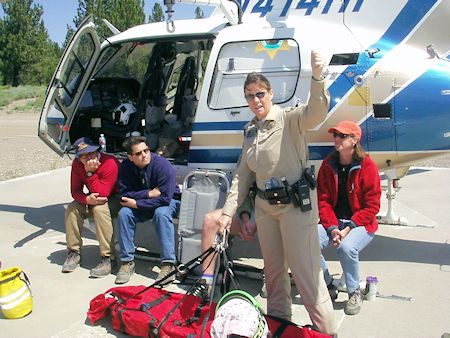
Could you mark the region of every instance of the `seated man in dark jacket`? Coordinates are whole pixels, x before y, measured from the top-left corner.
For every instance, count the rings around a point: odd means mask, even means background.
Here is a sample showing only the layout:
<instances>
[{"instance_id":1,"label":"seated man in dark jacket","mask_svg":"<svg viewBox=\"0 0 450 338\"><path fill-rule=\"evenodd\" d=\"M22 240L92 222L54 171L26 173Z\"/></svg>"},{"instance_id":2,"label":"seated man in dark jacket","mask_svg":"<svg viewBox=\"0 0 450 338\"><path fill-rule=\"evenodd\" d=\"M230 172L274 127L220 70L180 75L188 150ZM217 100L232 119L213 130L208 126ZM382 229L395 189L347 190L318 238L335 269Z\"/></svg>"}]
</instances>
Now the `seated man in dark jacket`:
<instances>
[{"instance_id":1,"label":"seated man in dark jacket","mask_svg":"<svg viewBox=\"0 0 450 338\"><path fill-rule=\"evenodd\" d=\"M173 197L179 198L180 192L176 182L176 175L175 170L167 159L150 152L144 136L131 136L124 141L123 146L129 157L120 164L118 185L122 208L119 213L119 237L121 266L114 283L121 284L128 282L134 271L134 253L135 249L134 240L135 231L137 222L142 222L152 219L155 224L161 250L161 270L157 279L165 277L175 269L176 258L175 251L175 233L173 219L179 212L180 201ZM174 276L166 282L173 281Z\"/></svg>"}]
</instances>

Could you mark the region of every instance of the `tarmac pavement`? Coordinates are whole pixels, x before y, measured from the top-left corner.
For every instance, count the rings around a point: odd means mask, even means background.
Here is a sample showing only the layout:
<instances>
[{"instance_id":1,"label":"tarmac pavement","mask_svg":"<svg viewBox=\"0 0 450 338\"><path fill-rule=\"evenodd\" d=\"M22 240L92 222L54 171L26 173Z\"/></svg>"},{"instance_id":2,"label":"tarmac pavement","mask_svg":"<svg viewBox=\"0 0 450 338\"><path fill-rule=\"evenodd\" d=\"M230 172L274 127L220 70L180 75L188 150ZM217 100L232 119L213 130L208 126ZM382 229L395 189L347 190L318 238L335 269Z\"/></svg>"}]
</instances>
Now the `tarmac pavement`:
<instances>
[{"instance_id":1,"label":"tarmac pavement","mask_svg":"<svg viewBox=\"0 0 450 338\"><path fill-rule=\"evenodd\" d=\"M374 302L365 301L361 313L355 316L346 316L343 311L347 295L342 291L335 305L335 318L340 324L338 332L340 338L361 337L443 337L445 333L450 333L450 251L450 169L419 168L410 171L409 175L400 181L403 188L397 195L395 206L397 215L406 217L411 222L409 226L381 225L374 240L361 254L361 280L370 275L379 278L378 291L382 294L412 297L412 301L378 298ZM70 168L63 168L41 174L0 182L0 257L3 269L19 265L26 273L32 284L34 306L31 314L21 319L9 320L0 315L0 337L126 337L113 330L107 319L92 327L85 319L91 298L115 286L113 274L101 279L89 279L89 270L99 262L98 246L93 234L85 230L82 267L69 274L61 274L61 268L66 256L64 220L64 209L71 200L69 185ZM136 270L129 285L150 285L157 275L156 263L138 259ZM292 287L294 321L299 324L308 324L310 319ZM261 280L240 277L241 287L256 296L261 288ZM326 254L331 272L340 276L341 269L333 251ZM263 264L260 260L254 259L246 262L259 267ZM187 287L172 285L169 289L181 291ZM386 203L383 195L381 215L386 209ZM265 306L265 300L257 296L258 300Z\"/></svg>"}]
</instances>

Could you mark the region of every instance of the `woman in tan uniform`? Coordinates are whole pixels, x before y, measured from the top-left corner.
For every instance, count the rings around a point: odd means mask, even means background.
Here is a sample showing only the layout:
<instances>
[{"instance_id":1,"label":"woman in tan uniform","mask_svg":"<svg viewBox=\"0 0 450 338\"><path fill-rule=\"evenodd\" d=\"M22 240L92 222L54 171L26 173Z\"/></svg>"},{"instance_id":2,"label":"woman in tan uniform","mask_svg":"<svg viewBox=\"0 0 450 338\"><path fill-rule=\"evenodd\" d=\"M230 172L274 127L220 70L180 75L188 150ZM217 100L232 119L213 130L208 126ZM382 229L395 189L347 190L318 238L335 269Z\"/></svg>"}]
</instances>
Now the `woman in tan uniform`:
<instances>
[{"instance_id":1,"label":"woman in tan uniform","mask_svg":"<svg viewBox=\"0 0 450 338\"><path fill-rule=\"evenodd\" d=\"M244 85L244 94L250 108L255 116L247 125L244 131L244 143L240 162L234 174L232 185L221 215L218 221L220 230L230 227L233 215L247 194L251 184L256 181L258 192L255 202L255 216L263 259L268 297L267 302L267 313L290 321L292 315L290 294L291 288L288 270L290 268L295 283L314 326L323 333L334 334L336 330L333 315L333 307L324 281L320 263L320 251L317 228L318 215L316 190L310 190L310 210L303 211L292 203L290 199L282 198L278 201L273 201L273 187L282 184L283 178L291 185L299 181L304 170L307 166L308 152L306 137L307 129L315 127L326 118L329 105L329 95L325 88L322 73L324 62L321 55L312 50L311 55L312 78L311 82L310 97L307 104L292 108L282 108L272 103L273 93L269 82L264 75L257 73L249 74Z\"/></svg>"}]
</instances>

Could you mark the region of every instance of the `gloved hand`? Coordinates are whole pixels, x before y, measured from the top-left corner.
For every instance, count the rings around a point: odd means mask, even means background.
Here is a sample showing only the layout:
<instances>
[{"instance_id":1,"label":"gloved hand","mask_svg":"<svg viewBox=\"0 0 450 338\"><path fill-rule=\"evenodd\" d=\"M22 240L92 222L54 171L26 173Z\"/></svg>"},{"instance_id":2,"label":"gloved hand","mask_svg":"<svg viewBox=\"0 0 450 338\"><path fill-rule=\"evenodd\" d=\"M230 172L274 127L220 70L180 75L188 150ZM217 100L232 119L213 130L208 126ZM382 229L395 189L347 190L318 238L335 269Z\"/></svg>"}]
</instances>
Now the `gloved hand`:
<instances>
[{"instance_id":1,"label":"gloved hand","mask_svg":"<svg viewBox=\"0 0 450 338\"><path fill-rule=\"evenodd\" d=\"M318 52L314 50L311 50L311 63L312 77L316 80L322 80L322 73L325 62L325 61L322 55Z\"/></svg>"}]
</instances>

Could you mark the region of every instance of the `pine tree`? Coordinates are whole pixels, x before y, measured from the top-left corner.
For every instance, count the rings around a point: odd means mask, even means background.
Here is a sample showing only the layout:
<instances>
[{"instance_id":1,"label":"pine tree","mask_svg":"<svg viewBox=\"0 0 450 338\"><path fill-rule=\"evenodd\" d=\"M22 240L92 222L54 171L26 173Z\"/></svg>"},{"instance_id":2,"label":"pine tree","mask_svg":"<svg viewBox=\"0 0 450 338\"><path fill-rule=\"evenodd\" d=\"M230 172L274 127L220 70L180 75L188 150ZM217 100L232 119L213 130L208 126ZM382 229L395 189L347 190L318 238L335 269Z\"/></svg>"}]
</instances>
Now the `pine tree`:
<instances>
[{"instance_id":1,"label":"pine tree","mask_svg":"<svg viewBox=\"0 0 450 338\"><path fill-rule=\"evenodd\" d=\"M118 29L118 30L123 31L133 26L145 23L144 0L78 0L77 14L73 20L75 26L77 29L79 25L88 15L93 14L94 17L94 21L98 27L97 30L100 36L106 38L112 35L112 32L103 24L102 19L106 19ZM68 30L65 44L67 44L74 32L73 28Z\"/></svg>"},{"instance_id":2,"label":"pine tree","mask_svg":"<svg viewBox=\"0 0 450 338\"><path fill-rule=\"evenodd\" d=\"M109 16L107 16L108 20L118 29L122 31L134 26L145 23L144 2L143 0L113 0L112 6L110 10Z\"/></svg>"},{"instance_id":3,"label":"pine tree","mask_svg":"<svg viewBox=\"0 0 450 338\"><path fill-rule=\"evenodd\" d=\"M156 22L160 22L164 21L164 15L162 7L157 1L154 5L152 10L152 14L149 15L149 23Z\"/></svg>"},{"instance_id":4,"label":"pine tree","mask_svg":"<svg viewBox=\"0 0 450 338\"><path fill-rule=\"evenodd\" d=\"M42 20L43 9L42 6L33 4L33 0L13 0L1 5L5 14L4 18L0 20L0 58L2 62L0 69L3 84L9 84L13 86L17 86L21 84L47 84L50 80L49 69L54 67L60 54L59 47L50 41L49 37Z\"/></svg>"}]
</instances>

